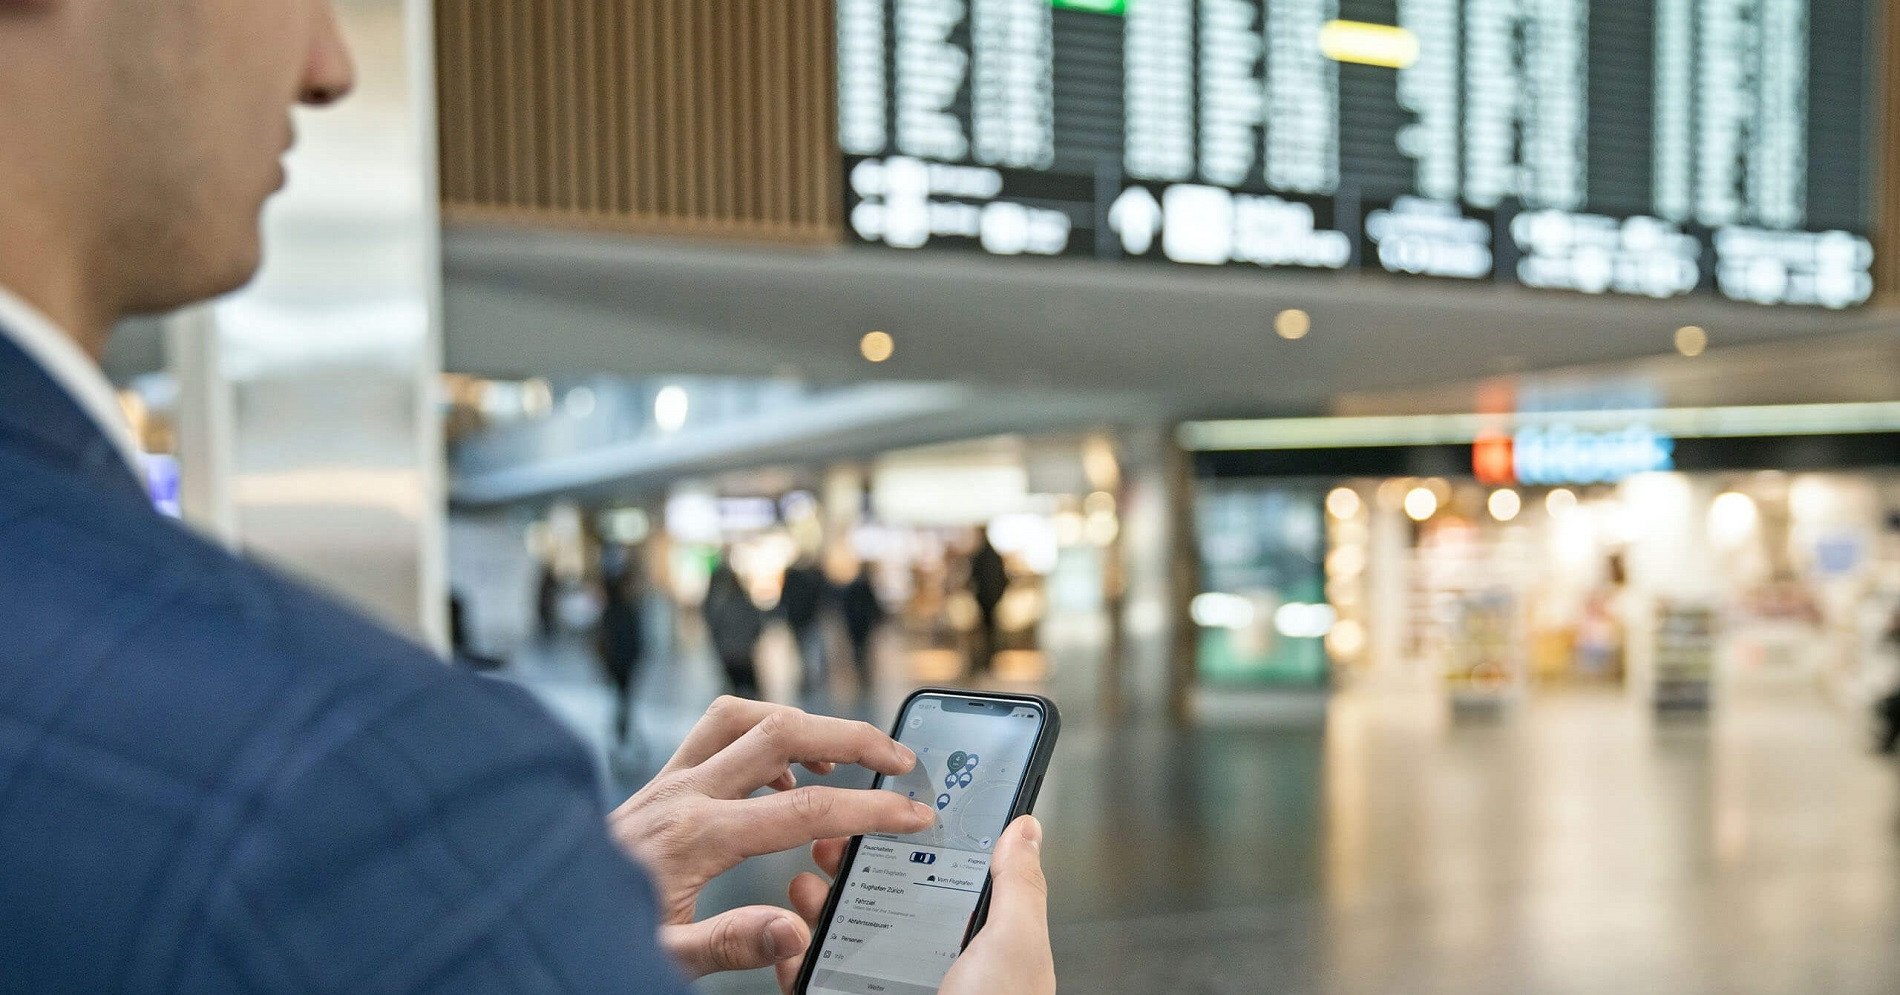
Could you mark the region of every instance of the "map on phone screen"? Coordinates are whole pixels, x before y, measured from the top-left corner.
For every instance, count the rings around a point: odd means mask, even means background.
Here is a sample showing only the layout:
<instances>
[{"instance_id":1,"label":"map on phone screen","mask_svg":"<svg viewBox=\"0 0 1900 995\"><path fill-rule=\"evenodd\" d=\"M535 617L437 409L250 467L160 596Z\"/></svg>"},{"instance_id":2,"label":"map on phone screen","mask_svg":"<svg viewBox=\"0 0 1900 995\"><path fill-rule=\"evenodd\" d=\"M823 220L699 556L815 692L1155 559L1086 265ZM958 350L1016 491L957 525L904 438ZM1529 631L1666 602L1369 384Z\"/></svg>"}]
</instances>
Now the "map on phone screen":
<instances>
[{"instance_id":1,"label":"map on phone screen","mask_svg":"<svg viewBox=\"0 0 1900 995\"><path fill-rule=\"evenodd\" d=\"M944 710L942 699L925 696L913 700L900 721L898 739L918 754L918 764L908 774L885 778L880 786L931 806L939 813L935 825L912 835L865 835L847 877L833 922L821 924L826 931L808 992L814 995L924 995L935 991L957 956L987 877L991 852L1003 829L1042 728L1041 713L1033 707L978 713Z\"/></svg>"}]
</instances>

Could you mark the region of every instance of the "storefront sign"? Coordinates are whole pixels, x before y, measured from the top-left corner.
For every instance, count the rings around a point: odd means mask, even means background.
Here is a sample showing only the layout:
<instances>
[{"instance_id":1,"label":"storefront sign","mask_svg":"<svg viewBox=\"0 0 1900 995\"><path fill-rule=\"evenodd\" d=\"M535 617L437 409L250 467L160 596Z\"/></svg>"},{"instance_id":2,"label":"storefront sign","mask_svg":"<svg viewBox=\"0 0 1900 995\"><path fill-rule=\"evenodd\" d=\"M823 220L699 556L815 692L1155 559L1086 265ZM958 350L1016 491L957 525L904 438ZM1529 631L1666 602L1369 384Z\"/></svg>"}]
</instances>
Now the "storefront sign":
<instances>
[{"instance_id":1,"label":"storefront sign","mask_svg":"<svg viewBox=\"0 0 1900 995\"><path fill-rule=\"evenodd\" d=\"M1674 470L1675 439L1656 428L1644 414L1659 410L1664 403L1655 385L1639 379L1589 380L1487 384L1477 401L1486 424L1472 445L1473 476L1488 486L1615 483L1641 473Z\"/></svg>"},{"instance_id":2,"label":"storefront sign","mask_svg":"<svg viewBox=\"0 0 1900 995\"><path fill-rule=\"evenodd\" d=\"M1531 485L1614 483L1645 472L1667 471L1674 468L1674 440L1659 434L1648 425L1636 424L1619 431L1592 432L1561 424L1520 430L1513 439L1514 470L1519 482Z\"/></svg>"}]
</instances>

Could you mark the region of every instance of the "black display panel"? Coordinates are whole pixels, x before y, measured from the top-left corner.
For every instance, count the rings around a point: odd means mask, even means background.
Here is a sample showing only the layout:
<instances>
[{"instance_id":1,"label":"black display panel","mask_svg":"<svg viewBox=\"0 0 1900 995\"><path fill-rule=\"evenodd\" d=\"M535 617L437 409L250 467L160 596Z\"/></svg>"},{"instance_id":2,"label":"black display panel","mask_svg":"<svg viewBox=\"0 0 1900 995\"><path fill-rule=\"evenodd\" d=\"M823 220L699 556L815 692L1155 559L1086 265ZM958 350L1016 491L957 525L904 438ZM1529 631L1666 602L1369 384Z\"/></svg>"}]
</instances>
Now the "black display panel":
<instances>
[{"instance_id":1,"label":"black display panel","mask_svg":"<svg viewBox=\"0 0 1900 995\"><path fill-rule=\"evenodd\" d=\"M1193 264L1336 270L1362 268L1454 280L1499 280L1533 287L1663 298L1704 291L1758 303L1853 307L1871 296L1873 0L838 0L840 141L846 161L848 228L857 240L907 249L960 246L999 255L1084 255Z\"/></svg>"}]
</instances>

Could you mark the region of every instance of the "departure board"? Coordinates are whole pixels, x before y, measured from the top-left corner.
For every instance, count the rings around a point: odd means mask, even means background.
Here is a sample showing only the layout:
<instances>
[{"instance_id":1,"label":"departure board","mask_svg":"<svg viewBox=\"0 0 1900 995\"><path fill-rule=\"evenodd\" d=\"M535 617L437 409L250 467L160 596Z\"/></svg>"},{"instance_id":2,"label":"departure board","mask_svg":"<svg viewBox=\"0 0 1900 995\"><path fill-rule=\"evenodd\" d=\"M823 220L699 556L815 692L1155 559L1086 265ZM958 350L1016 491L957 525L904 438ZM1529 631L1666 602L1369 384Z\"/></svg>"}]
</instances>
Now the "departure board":
<instances>
[{"instance_id":1,"label":"departure board","mask_svg":"<svg viewBox=\"0 0 1900 995\"><path fill-rule=\"evenodd\" d=\"M848 227L855 240L898 248L959 247L1002 256L1079 255L1212 266L1355 270L1659 298L1706 292L1753 303L1853 307L1872 295L1874 0L838 0L839 138L846 165Z\"/></svg>"}]
</instances>

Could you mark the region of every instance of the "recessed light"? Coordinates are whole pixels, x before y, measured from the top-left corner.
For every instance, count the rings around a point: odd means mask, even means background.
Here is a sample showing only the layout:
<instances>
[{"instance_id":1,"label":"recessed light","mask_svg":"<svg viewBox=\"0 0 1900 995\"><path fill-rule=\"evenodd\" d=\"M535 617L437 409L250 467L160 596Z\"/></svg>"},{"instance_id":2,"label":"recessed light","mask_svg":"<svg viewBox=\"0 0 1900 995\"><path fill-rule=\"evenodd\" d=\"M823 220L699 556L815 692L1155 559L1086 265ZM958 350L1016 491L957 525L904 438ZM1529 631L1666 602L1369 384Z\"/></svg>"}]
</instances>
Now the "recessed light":
<instances>
[{"instance_id":1,"label":"recessed light","mask_svg":"<svg viewBox=\"0 0 1900 995\"><path fill-rule=\"evenodd\" d=\"M676 385L667 385L656 394L654 405L654 421L663 432L671 433L679 431L686 424L690 406L690 396L683 387Z\"/></svg>"},{"instance_id":2,"label":"recessed light","mask_svg":"<svg viewBox=\"0 0 1900 995\"><path fill-rule=\"evenodd\" d=\"M882 363L890 359L894 353L894 339L889 333L882 331L871 331L863 336L860 342L860 352L864 359L872 363Z\"/></svg>"},{"instance_id":3,"label":"recessed light","mask_svg":"<svg viewBox=\"0 0 1900 995\"><path fill-rule=\"evenodd\" d=\"M1522 500L1517 491L1507 488L1493 491L1487 502L1488 509L1494 519L1500 522L1509 522L1517 518L1522 508Z\"/></svg>"},{"instance_id":4,"label":"recessed light","mask_svg":"<svg viewBox=\"0 0 1900 995\"><path fill-rule=\"evenodd\" d=\"M1311 316L1305 311L1297 308L1283 310L1275 317L1274 330L1279 337L1289 341L1297 341L1307 336L1311 330Z\"/></svg>"}]
</instances>

